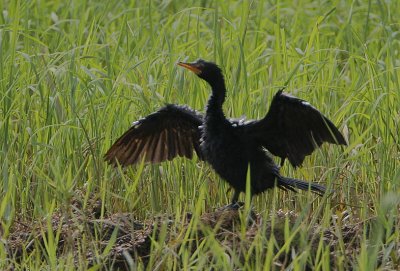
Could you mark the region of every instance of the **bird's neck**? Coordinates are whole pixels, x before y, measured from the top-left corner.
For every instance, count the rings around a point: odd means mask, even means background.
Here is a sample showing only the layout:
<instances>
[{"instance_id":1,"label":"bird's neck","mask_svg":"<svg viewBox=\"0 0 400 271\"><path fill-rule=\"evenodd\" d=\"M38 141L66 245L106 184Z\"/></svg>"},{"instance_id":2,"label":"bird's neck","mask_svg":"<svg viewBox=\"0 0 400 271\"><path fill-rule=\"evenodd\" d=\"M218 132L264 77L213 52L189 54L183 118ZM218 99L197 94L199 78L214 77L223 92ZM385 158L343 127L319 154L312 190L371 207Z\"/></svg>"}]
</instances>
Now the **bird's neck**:
<instances>
[{"instance_id":1,"label":"bird's neck","mask_svg":"<svg viewBox=\"0 0 400 271\"><path fill-rule=\"evenodd\" d=\"M208 101L207 107L206 110L206 117L211 121L215 121L213 120L219 121L224 120L226 119L222 109L222 106L225 100L226 94L226 89L224 79L222 76L220 79L210 84L212 88L212 93Z\"/></svg>"}]
</instances>

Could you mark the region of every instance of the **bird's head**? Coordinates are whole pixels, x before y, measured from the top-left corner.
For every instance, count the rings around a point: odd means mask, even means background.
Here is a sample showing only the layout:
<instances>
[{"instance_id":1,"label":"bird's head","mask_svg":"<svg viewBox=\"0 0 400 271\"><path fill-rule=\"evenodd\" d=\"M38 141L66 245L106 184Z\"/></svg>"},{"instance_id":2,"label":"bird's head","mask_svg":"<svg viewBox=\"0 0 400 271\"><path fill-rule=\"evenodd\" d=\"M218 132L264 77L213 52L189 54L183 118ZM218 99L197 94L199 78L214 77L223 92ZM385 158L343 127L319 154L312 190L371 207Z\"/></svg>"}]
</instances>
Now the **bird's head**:
<instances>
[{"instance_id":1,"label":"bird's head","mask_svg":"<svg viewBox=\"0 0 400 271\"><path fill-rule=\"evenodd\" d=\"M178 65L188 69L193 72L198 76L209 83L210 85L214 85L214 84L219 82L222 78L223 81L223 75L221 70L215 63L206 61L201 59L197 60L197 61L190 63L179 62L177 63Z\"/></svg>"}]
</instances>

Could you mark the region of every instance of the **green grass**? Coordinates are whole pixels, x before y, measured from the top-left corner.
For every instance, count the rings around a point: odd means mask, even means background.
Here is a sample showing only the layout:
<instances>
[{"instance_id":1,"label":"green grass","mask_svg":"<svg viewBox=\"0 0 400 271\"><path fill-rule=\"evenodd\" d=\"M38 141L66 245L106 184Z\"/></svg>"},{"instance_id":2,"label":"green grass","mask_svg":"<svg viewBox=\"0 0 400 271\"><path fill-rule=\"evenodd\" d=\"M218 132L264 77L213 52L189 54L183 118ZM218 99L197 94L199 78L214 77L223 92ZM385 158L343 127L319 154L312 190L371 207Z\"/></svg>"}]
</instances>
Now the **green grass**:
<instances>
[{"instance_id":1,"label":"green grass","mask_svg":"<svg viewBox=\"0 0 400 271\"><path fill-rule=\"evenodd\" d=\"M303 167L295 170L287 164L281 171L285 175L316 181L335 188L336 196L316 199L313 195L270 190L254 199L254 208L265 219L280 210L292 211L300 215L297 226L285 225L285 241L279 245L274 238L258 233L244 257L245 261L230 256L232 251L217 241L212 230L202 242L192 230L176 233L178 240L153 241L150 269L225 269L270 270L281 252L291 253L290 269L303 270L307 263L316 270L328 270L332 263L339 271L350 267L361 270L373 270L379 266L377 258L384 259L381 268L395 269L399 259L399 231L397 225L400 177L400 71L400 23L400 1L312 1L308 0L290 1L74 1L15 1L3 1L0 5L0 168L1 172L0 193L0 269L5 269L12 263L19 269L74 270L74 258L68 249L60 255L55 252L59 232L51 230L51 223L41 229L47 243L18 261L8 254L7 239L16 220L47 221L54 212L60 211L73 217L70 201L82 190L83 208L87 208L92 197L102 199L102 216L120 212L132 212L140 221L165 213L171 215L178 226L187 211L194 214L191 227L195 229L199 216L229 202L228 188L206 164L193 160L178 159L158 165L136 166L127 170L115 169L105 164L102 157L111 144L135 120L152 112L166 103L186 104L197 110L203 110L209 93L208 86L192 74L176 66L177 61L201 58L217 62L224 70L229 91L224 107L227 117L263 118L274 93L285 84L288 92L310 102L336 123L349 142L349 147L325 146L306 159ZM377 218L376 239L370 240L367 229L362 231L362 241L348 260L340 226L343 210L351 214L345 222L353 224L373 218ZM338 237L337 257L333 257L329 246L319 242L315 255L310 253L312 244L307 241L306 231L317 225L332 229ZM174 252L164 252L174 241L183 245ZM290 247L295 237L300 238L301 250ZM77 268L85 270L88 264L83 255ZM198 240L196 252L190 251L190 243ZM83 238L79 244L83 252L88 245ZM99 263L106 253L106 249L97 253Z\"/></svg>"}]
</instances>

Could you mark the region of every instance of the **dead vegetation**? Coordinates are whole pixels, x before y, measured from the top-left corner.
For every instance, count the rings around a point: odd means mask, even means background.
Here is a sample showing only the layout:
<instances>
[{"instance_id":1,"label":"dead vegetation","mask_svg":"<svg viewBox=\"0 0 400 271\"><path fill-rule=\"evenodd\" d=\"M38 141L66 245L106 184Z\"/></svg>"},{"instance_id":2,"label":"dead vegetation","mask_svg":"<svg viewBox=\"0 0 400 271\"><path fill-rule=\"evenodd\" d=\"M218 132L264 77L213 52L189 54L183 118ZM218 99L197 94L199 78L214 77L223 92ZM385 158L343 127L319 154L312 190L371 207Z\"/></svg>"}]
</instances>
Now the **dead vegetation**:
<instances>
[{"instance_id":1,"label":"dead vegetation","mask_svg":"<svg viewBox=\"0 0 400 271\"><path fill-rule=\"evenodd\" d=\"M203 214L197 223L191 223L194 218L188 213L179 223L169 216L162 216L142 221L137 220L133 213L116 213L100 218L102 203L98 200L90 201L85 211L80 202L75 200L71 205L71 212L67 215L60 211L54 212L52 216L39 221L25 221L17 219L14 223L5 242L6 249L11 268L16 267L21 263L21 259L28 257L35 252L43 258L46 258L50 241L55 239L57 257L69 254L73 256L76 268L85 269L90 266L97 266L103 269L129 270L130 266L146 266L149 262L156 243L177 253L184 246L193 253L198 249L198 245L211 234L226 251L226 256L229 260L234 257L240 261L245 261L246 253L251 252L253 242L257 238L265 238L264 246L268 246L268 242L272 237L275 250L274 264L278 269L290 266L292 254L301 253L302 248L302 238L307 237L307 247L314 259L321 244L330 249L330 263L334 269L338 260L345 261L346 269L352 269L352 265L356 260L363 238L370 239L370 242L378 242L374 236L378 234L379 238L383 238L388 235L379 224L377 219L354 222L347 213L340 218L334 218L335 224L325 228L317 225L307 227L300 223L296 213L279 211L271 215L265 222L259 214L251 213L252 218L243 232L241 211L220 209L213 212ZM392 253L388 255L379 254L381 265L386 270L392 270L399 258L399 245L394 241L387 245L392 246ZM281 249L288 241L288 237L285 233L285 225L292 229L290 245L288 249ZM183 242L182 233L192 230L190 241ZM152 261L162 261L162 257L155 256ZM309 269L313 270L313 263L311 260L307 265ZM214 261L211 252L209 261ZM82 262L82 257L87 262Z\"/></svg>"}]
</instances>

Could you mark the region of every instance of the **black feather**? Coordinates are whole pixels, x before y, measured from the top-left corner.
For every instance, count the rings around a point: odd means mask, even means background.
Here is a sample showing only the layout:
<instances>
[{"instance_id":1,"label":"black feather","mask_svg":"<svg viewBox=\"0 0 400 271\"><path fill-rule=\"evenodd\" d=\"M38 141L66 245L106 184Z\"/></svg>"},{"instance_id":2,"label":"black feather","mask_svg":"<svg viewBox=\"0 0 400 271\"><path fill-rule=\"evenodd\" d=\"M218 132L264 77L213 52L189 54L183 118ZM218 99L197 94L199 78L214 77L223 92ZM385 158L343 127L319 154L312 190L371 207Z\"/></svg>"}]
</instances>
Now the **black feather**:
<instances>
[{"instance_id":1,"label":"black feather","mask_svg":"<svg viewBox=\"0 0 400 271\"><path fill-rule=\"evenodd\" d=\"M188 68L210 84L212 91L206 107L206 112L204 116L186 106L168 105L138 121L114 143L105 155L105 160L114 165L118 162L124 166L142 161L154 163L172 159L177 156L192 158L194 151L199 158L208 162L219 175L233 187L235 191L231 203L237 202L240 192L245 192L247 171L250 167L251 194L255 195L275 186L285 189L292 190L296 189L307 190L320 194L325 193L325 187L321 185L281 176L278 167L264 149L281 158L288 159L293 166L299 166L307 155L311 154L315 149L325 142L346 145L346 141L333 123L305 101L287 95L280 91L274 96L269 112L263 119L255 121L247 121L243 118L236 120L226 118L222 109L226 94L225 82L221 69L214 63L199 60L193 63L178 63L183 67Z\"/></svg>"}]
</instances>

